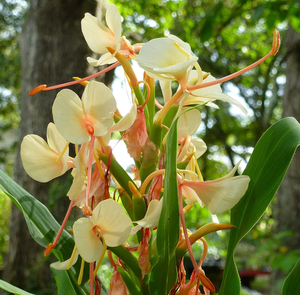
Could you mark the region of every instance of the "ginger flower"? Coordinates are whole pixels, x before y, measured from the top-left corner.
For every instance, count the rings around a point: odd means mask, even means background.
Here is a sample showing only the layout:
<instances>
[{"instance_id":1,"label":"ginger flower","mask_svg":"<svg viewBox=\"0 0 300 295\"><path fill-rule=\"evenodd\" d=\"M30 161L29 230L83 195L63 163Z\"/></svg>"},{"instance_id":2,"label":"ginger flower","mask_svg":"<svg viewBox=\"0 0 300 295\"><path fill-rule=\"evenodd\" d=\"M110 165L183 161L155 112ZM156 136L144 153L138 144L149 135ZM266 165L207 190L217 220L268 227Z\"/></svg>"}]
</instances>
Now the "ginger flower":
<instances>
[{"instance_id":1,"label":"ginger flower","mask_svg":"<svg viewBox=\"0 0 300 295\"><path fill-rule=\"evenodd\" d=\"M62 175L73 166L73 162L69 158L69 152L68 143L58 131L56 127L53 123L49 123L47 129L47 142L42 138L40 136L32 134L25 136L21 144L21 157L24 169L28 175L37 181L42 182L47 182Z\"/></svg>"},{"instance_id":2,"label":"ginger flower","mask_svg":"<svg viewBox=\"0 0 300 295\"><path fill-rule=\"evenodd\" d=\"M198 89L191 91L191 95L188 96L183 102L183 106L194 105L206 105L217 108L219 107L213 103L216 100L220 100L228 102L237 106L246 114L248 114L244 106L234 99L223 92L219 84L218 84ZM189 75L188 86L197 85L199 84L212 82L217 80L211 75L203 71L204 80L200 83L196 80L198 80L198 73L196 70L192 70Z\"/></svg>"},{"instance_id":3,"label":"ginger flower","mask_svg":"<svg viewBox=\"0 0 300 295\"><path fill-rule=\"evenodd\" d=\"M103 136L107 134L108 130L114 123L113 117L116 110L116 102L111 90L102 83L93 81L86 86L81 100L76 93L68 89L61 90L57 95L52 108L54 121L59 131L65 139L75 144L82 144L89 141L91 136Z\"/></svg>"},{"instance_id":4,"label":"ginger flower","mask_svg":"<svg viewBox=\"0 0 300 295\"><path fill-rule=\"evenodd\" d=\"M213 214L217 214L222 213L234 207L239 201L243 196L247 190L250 180L249 176L243 175L233 177L239 165L239 162L227 175L219 179L214 180L210 181L192 181L184 179L185 180L179 179L179 187L182 191L182 194L187 204L193 204L197 202L203 207L204 204L209 210Z\"/></svg>"},{"instance_id":5,"label":"ginger flower","mask_svg":"<svg viewBox=\"0 0 300 295\"><path fill-rule=\"evenodd\" d=\"M73 227L74 239L80 256L87 262L94 262L99 259L104 249L103 244L104 244L110 247L115 247L124 243L130 235L131 227L131 221L120 204L111 199L107 199L100 202L93 211L91 218L81 218L74 223Z\"/></svg>"},{"instance_id":6,"label":"ginger flower","mask_svg":"<svg viewBox=\"0 0 300 295\"><path fill-rule=\"evenodd\" d=\"M131 46L127 40L123 40L121 36L122 32L121 21L121 17L116 6L112 4L109 4L106 13L106 19L107 27L98 19L87 12L81 22L82 31L85 39L90 49L96 53L103 54L99 60L94 59L90 57L87 59L89 63L95 66L103 65L112 63L116 61L116 60L112 54L108 52L107 47L114 49L116 53L120 50L124 50L128 53L131 49L132 51Z\"/></svg>"},{"instance_id":7,"label":"ginger flower","mask_svg":"<svg viewBox=\"0 0 300 295\"><path fill-rule=\"evenodd\" d=\"M187 81L189 71L193 68L193 64L199 59L192 53L190 45L173 35L169 35L168 38L162 38L154 39L143 45L137 58L137 61L140 67L144 69L147 74L151 77L158 80L177 80L181 85L185 85Z\"/></svg>"}]
</instances>

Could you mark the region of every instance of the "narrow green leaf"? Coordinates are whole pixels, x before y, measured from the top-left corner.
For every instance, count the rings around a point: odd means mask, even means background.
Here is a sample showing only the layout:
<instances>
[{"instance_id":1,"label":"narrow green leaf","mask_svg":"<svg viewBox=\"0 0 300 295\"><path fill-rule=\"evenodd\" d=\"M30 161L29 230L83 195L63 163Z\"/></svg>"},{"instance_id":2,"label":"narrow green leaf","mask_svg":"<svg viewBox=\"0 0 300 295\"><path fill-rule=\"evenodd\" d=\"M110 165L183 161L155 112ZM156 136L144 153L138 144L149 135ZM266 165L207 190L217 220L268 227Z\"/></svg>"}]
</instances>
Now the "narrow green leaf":
<instances>
[{"instance_id":1,"label":"narrow green leaf","mask_svg":"<svg viewBox=\"0 0 300 295\"><path fill-rule=\"evenodd\" d=\"M273 198L281 183L288 167L292 159L296 149L300 142L300 124L293 118L284 118L270 127L259 140L254 150L246 169L243 174L249 176L251 180L247 192L241 200L231 211L231 223L237 227L231 230L227 257L221 289L218 295L233 294L240 294L240 281L234 261L233 257L235 248L239 241L247 234L260 218Z\"/></svg>"},{"instance_id":2,"label":"narrow green leaf","mask_svg":"<svg viewBox=\"0 0 300 295\"><path fill-rule=\"evenodd\" d=\"M59 223L55 219L50 212L45 206L26 191L5 174L4 172L0 170L0 188L18 207L22 212L24 216L30 232L32 236L41 246L46 247L49 243L53 241L60 227ZM59 261L62 261L70 258L74 247L74 241L72 236L65 230L64 230L57 245L53 251L52 251ZM76 265L69 270L69 273L77 280L79 272L79 266ZM87 278L86 271L84 277ZM84 289L84 285L79 288Z\"/></svg>"},{"instance_id":3,"label":"narrow green leaf","mask_svg":"<svg viewBox=\"0 0 300 295\"><path fill-rule=\"evenodd\" d=\"M300 294L300 282L299 278L300 270L300 258L297 263L290 273L287 277L284 283L282 290L282 295L299 294Z\"/></svg>"},{"instance_id":4,"label":"narrow green leaf","mask_svg":"<svg viewBox=\"0 0 300 295\"><path fill-rule=\"evenodd\" d=\"M69 276L68 272L65 270L57 270L53 268L50 265L50 268L53 274L54 278L55 279L58 292L58 295L66 295L64 294L73 295L77 295L84 294L80 288L77 284L73 284L71 279Z\"/></svg>"},{"instance_id":5,"label":"narrow green leaf","mask_svg":"<svg viewBox=\"0 0 300 295\"><path fill-rule=\"evenodd\" d=\"M177 120L175 120L169 132L166 147L166 168L165 177L164 194L162 209L157 231L157 237L156 241L158 256L159 258L157 263L153 268L151 272L150 283L150 291L152 295L168 294L168 293L175 283L177 279L176 252L175 251L179 238L179 228L180 224L179 217L178 189L176 164L177 148Z\"/></svg>"},{"instance_id":6,"label":"narrow green leaf","mask_svg":"<svg viewBox=\"0 0 300 295\"><path fill-rule=\"evenodd\" d=\"M2 280L0 280L0 288L6 291L16 295L34 295L34 294L27 292L8 283Z\"/></svg>"}]
</instances>

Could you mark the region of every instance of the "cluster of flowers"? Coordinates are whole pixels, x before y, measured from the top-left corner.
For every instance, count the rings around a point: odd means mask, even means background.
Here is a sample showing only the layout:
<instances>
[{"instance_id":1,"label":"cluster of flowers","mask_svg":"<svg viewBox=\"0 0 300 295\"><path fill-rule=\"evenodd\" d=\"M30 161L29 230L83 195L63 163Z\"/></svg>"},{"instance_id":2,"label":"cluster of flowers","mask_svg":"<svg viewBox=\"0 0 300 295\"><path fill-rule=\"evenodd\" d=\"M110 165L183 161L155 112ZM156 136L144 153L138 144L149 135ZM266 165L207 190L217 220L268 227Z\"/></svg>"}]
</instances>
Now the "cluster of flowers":
<instances>
[{"instance_id":1,"label":"cluster of flowers","mask_svg":"<svg viewBox=\"0 0 300 295\"><path fill-rule=\"evenodd\" d=\"M238 165L226 176L216 180L204 181L196 160L206 152L206 145L199 137L192 137L202 122L199 106L218 107L212 101L223 100L236 105L246 112L242 105L222 92L219 83L231 78L217 80L208 73L202 71L189 45L174 35L152 40L145 44L131 45L126 38L122 36L121 17L115 5L109 5L106 14L106 26L96 18L87 13L82 21L82 32L91 50L101 55L99 60L88 58L88 62L95 66L112 64L99 74L122 65L132 91L132 107L128 114L122 118L117 108L116 101L110 89L100 82L87 82L90 76L72 83L80 83L85 86L81 100L72 90L64 89L58 93L52 108L54 123L49 123L47 131L47 142L39 136L31 134L24 138L21 147L21 156L25 170L34 179L41 182L47 182L72 169L73 182L67 194L71 202L64 222L54 242L47 247L45 252L47 256L56 245L72 207L79 206L85 216L77 220L73 226L75 246L71 258L66 261L54 263L56 269L67 269L74 265L80 255L83 262L90 263L90 291L94 294L93 282L102 259L108 247L116 247L122 245L129 251L137 251L139 265L143 277L151 271L149 240L157 229L164 199L164 187L169 179L164 179L165 169L165 144L169 129L173 121L178 117L177 146L177 174L179 194L187 206L180 209L182 234L178 246L189 250L195 270L189 282L185 284L185 279L178 280L171 294L199 294L199 282L202 282L204 293L214 292L214 287L205 276L200 266L205 258L205 252L197 266L189 245L201 238L205 250L207 246L203 235L213 231L232 228L232 225L208 224L189 237L184 222L184 216L195 203L206 206L213 215L227 211L237 204L247 190L250 179L246 176L234 176ZM130 155L137 164L132 167L133 179L122 169L114 158L109 143L112 132L120 132ZM125 267L118 258L114 259L108 250L110 260L114 268L109 294L128 294L128 290L117 267ZM138 81L131 65L130 59L136 60L138 64L145 72L143 81ZM160 105L155 99L155 80L158 81L164 97L164 104ZM276 54L279 44L278 35L275 31L273 48L270 54ZM69 143L75 144L76 152L75 158L69 157ZM138 235L139 245L129 245L128 237ZM111 197L109 190L113 182L120 198ZM33 90L31 94L55 88L42 85ZM179 87L173 96L171 87L172 81L178 81ZM143 92L140 87L142 82L144 86Z\"/></svg>"}]
</instances>

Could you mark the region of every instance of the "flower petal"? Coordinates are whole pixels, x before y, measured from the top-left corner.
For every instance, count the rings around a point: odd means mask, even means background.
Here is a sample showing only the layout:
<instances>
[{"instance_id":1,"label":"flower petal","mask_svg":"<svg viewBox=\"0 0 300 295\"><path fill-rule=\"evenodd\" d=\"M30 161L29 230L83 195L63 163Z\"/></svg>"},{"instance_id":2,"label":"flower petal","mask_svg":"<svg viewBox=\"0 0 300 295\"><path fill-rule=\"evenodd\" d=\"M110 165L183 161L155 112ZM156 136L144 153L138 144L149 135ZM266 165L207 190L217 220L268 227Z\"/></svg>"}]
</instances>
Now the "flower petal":
<instances>
[{"instance_id":1,"label":"flower petal","mask_svg":"<svg viewBox=\"0 0 300 295\"><path fill-rule=\"evenodd\" d=\"M107 47L110 47L115 48L115 44L116 44L115 38L111 30L106 27L95 17L88 13L85 13L85 15L81 22L81 26L84 37L87 43L91 50L97 53L102 54L106 53L108 52Z\"/></svg>"},{"instance_id":2,"label":"flower petal","mask_svg":"<svg viewBox=\"0 0 300 295\"><path fill-rule=\"evenodd\" d=\"M130 111L119 121L111 127L110 127L108 131L110 132L117 131L123 131L131 127L135 120L137 115L137 107L134 101Z\"/></svg>"},{"instance_id":3,"label":"flower petal","mask_svg":"<svg viewBox=\"0 0 300 295\"><path fill-rule=\"evenodd\" d=\"M65 139L75 144L81 144L89 140L90 136L85 127L83 123L83 120L85 116L83 111L82 104L80 99L75 92L68 89L63 89L58 93L53 105L52 109L54 122L58 130Z\"/></svg>"},{"instance_id":4,"label":"flower petal","mask_svg":"<svg viewBox=\"0 0 300 295\"><path fill-rule=\"evenodd\" d=\"M62 262L56 262L51 264L51 267L58 270L66 270L69 265L71 258L68 259ZM79 254L78 251L78 249L75 253L75 255L72 262L71 266L72 266L77 262Z\"/></svg>"},{"instance_id":5,"label":"flower petal","mask_svg":"<svg viewBox=\"0 0 300 295\"><path fill-rule=\"evenodd\" d=\"M103 235L105 242L108 246L115 247L120 245L126 241L130 234L131 228L131 221L124 211L121 205L115 201L111 199L106 200L102 201L97 205L93 211L93 215L91 216L91 220L93 224L99 226Z\"/></svg>"},{"instance_id":6,"label":"flower petal","mask_svg":"<svg viewBox=\"0 0 300 295\"><path fill-rule=\"evenodd\" d=\"M162 197L159 201L157 200L152 200L149 204L147 211L144 218L138 221L133 221L136 223L141 226L145 228L152 228L157 226L158 224L162 208L163 200L163 198Z\"/></svg>"},{"instance_id":7,"label":"flower petal","mask_svg":"<svg viewBox=\"0 0 300 295\"><path fill-rule=\"evenodd\" d=\"M250 180L249 176L240 175L235 177L219 179L211 181L196 182L184 180L183 185L188 186L196 192L198 196L204 204L208 207L209 211L213 214L217 214L222 213L234 207L239 201L243 196L247 190Z\"/></svg>"},{"instance_id":8,"label":"flower petal","mask_svg":"<svg viewBox=\"0 0 300 295\"><path fill-rule=\"evenodd\" d=\"M112 31L114 35L115 39L115 47L116 51L119 51L120 49L121 36L122 32L121 21L121 17L116 6L114 4L110 4L107 9L106 14L106 21L108 26Z\"/></svg>"},{"instance_id":9,"label":"flower petal","mask_svg":"<svg viewBox=\"0 0 300 295\"><path fill-rule=\"evenodd\" d=\"M81 218L75 222L73 226L74 239L79 253L84 260L89 263L94 262L99 259L103 251L103 247L102 243L95 233L93 229L95 225L87 218Z\"/></svg>"},{"instance_id":10,"label":"flower petal","mask_svg":"<svg viewBox=\"0 0 300 295\"><path fill-rule=\"evenodd\" d=\"M188 135L192 135L196 132L199 127L201 123L202 117L201 119L201 114L197 109L193 109L190 111L186 112L181 115L180 116L178 120L178 140L180 140L187 137Z\"/></svg>"},{"instance_id":11,"label":"flower petal","mask_svg":"<svg viewBox=\"0 0 300 295\"><path fill-rule=\"evenodd\" d=\"M91 120L94 130L94 136L102 136L106 134L108 130L113 124L113 114L116 110L116 102L114 97L110 89L102 83L95 81L91 81L86 87L83 94L82 99L82 103L85 115Z\"/></svg>"},{"instance_id":12,"label":"flower petal","mask_svg":"<svg viewBox=\"0 0 300 295\"><path fill-rule=\"evenodd\" d=\"M55 178L60 176L66 172L68 168L61 160L56 164L56 159L58 158L59 154L51 149L44 139L34 134L31 134L24 137L21 146L21 157L24 169L28 175L37 181L42 182L47 182Z\"/></svg>"}]
</instances>

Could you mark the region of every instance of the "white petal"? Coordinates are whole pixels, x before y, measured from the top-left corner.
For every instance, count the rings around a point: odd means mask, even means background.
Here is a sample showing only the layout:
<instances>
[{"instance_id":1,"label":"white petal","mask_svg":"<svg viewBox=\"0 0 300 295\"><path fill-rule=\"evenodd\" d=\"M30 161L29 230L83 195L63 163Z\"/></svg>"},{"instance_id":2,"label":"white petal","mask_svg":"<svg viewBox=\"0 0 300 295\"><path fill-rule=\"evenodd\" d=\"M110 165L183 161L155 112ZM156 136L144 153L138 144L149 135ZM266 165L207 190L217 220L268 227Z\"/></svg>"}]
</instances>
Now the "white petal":
<instances>
[{"instance_id":1,"label":"white petal","mask_svg":"<svg viewBox=\"0 0 300 295\"><path fill-rule=\"evenodd\" d=\"M24 169L28 175L37 181L42 182L47 182L55 178L60 176L66 172L68 168L62 161L62 160L56 163L56 159L58 158L59 154L52 150L46 142L40 137L36 135L31 134L24 137L21 146L21 157Z\"/></svg>"},{"instance_id":2,"label":"white petal","mask_svg":"<svg viewBox=\"0 0 300 295\"><path fill-rule=\"evenodd\" d=\"M107 199L99 203L93 211L93 216L92 214L91 220L94 224L99 226L103 235L105 241L108 246L115 247L120 245L126 241L130 234L131 228L131 221L124 211L123 207L115 201L111 199Z\"/></svg>"},{"instance_id":3,"label":"white petal","mask_svg":"<svg viewBox=\"0 0 300 295\"><path fill-rule=\"evenodd\" d=\"M115 48L115 38L111 30L110 30L106 27L95 17L88 13L85 13L85 17L82 19L81 24L83 34L86 41L91 50L97 53L102 54L107 52L107 47L110 47Z\"/></svg>"},{"instance_id":4,"label":"white petal","mask_svg":"<svg viewBox=\"0 0 300 295\"><path fill-rule=\"evenodd\" d=\"M75 144L81 144L88 141L90 137L88 133L83 124L83 120L85 117L82 106L82 102L75 92L68 89L64 89L58 93L53 105L52 109L54 122L58 130L65 139Z\"/></svg>"},{"instance_id":5,"label":"white petal","mask_svg":"<svg viewBox=\"0 0 300 295\"><path fill-rule=\"evenodd\" d=\"M249 176L240 175L242 176L238 176L219 180L198 182L194 182L185 180L183 185L186 185L193 189L204 204L208 207L209 211L213 214L217 214L222 213L234 207L239 201L243 196L247 190L250 180Z\"/></svg>"},{"instance_id":6,"label":"white petal","mask_svg":"<svg viewBox=\"0 0 300 295\"><path fill-rule=\"evenodd\" d=\"M179 117L178 122L178 140L182 140L180 139L185 138L189 135L193 135L196 132L199 127L201 123L201 114L197 109L193 109L193 110L186 112Z\"/></svg>"},{"instance_id":7,"label":"white petal","mask_svg":"<svg viewBox=\"0 0 300 295\"><path fill-rule=\"evenodd\" d=\"M110 4L107 9L106 16L106 21L108 26L112 31L115 37L115 43L116 43L115 47L116 51L119 51L120 49L120 44L122 31L121 22L121 17L116 6L114 4Z\"/></svg>"},{"instance_id":8,"label":"white petal","mask_svg":"<svg viewBox=\"0 0 300 295\"><path fill-rule=\"evenodd\" d=\"M113 114L116 109L116 102L114 97L110 89L102 83L93 81L87 85L85 89L82 97L82 101L84 112L91 121L93 125L94 131L94 136L102 136L106 134L108 130L113 124Z\"/></svg>"},{"instance_id":9,"label":"white petal","mask_svg":"<svg viewBox=\"0 0 300 295\"><path fill-rule=\"evenodd\" d=\"M58 131L54 123L49 123L47 129L47 141L50 148L55 151L60 155L64 149L67 143L67 142L64 138ZM62 157L62 161L64 165L68 165L67 164L69 157L69 148L68 146Z\"/></svg>"},{"instance_id":10,"label":"white petal","mask_svg":"<svg viewBox=\"0 0 300 295\"><path fill-rule=\"evenodd\" d=\"M143 219L138 221L133 221L136 223L141 226L145 228L152 228L157 226L158 224L162 208L163 200L163 198L162 197L159 201L157 200L152 200L149 204L147 211L144 218Z\"/></svg>"},{"instance_id":11,"label":"white petal","mask_svg":"<svg viewBox=\"0 0 300 295\"><path fill-rule=\"evenodd\" d=\"M137 107L134 101L133 104L129 113L128 113L119 121L111 127L110 127L108 131L110 132L117 131L123 131L129 128L134 122L136 118L137 112Z\"/></svg>"},{"instance_id":12,"label":"white petal","mask_svg":"<svg viewBox=\"0 0 300 295\"><path fill-rule=\"evenodd\" d=\"M74 239L79 253L84 260L89 263L94 262L99 259L103 251L103 247L102 243L95 233L93 229L95 225L87 218L81 218L75 222L73 226Z\"/></svg>"},{"instance_id":13,"label":"white petal","mask_svg":"<svg viewBox=\"0 0 300 295\"><path fill-rule=\"evenodd\" d=\"M62 262L56 262L51 264L51 267L58 270L66 270L69 265L71 258L68 259ZM75 254L74 258L71 265L72 266L77 262L79 254L78 251L78 249Z\"/></svg>"},{"instance_id":14,"label":"white petal","mask_svg":"<svg viewBox=\"0 0 300 295\"><path fill-rule=\"evenodd\" d=\"M171 81L169 80L159 80L159 82L163 96L165 104L166 103L169 101L172 96L172 94Z\"/></svg>"},{"instance_id":15,"label":"white petal","mask_svg":"<svg viewBox=\"0 0 300 295\"><path fill-rule=\"evenodd\" d=\"M196 149L196 157L197 159L205 153L207 149L207 147L205 143L202 139L194 137L192 137L191 142L195 147Z\"/></svg>"}]
</instances>

